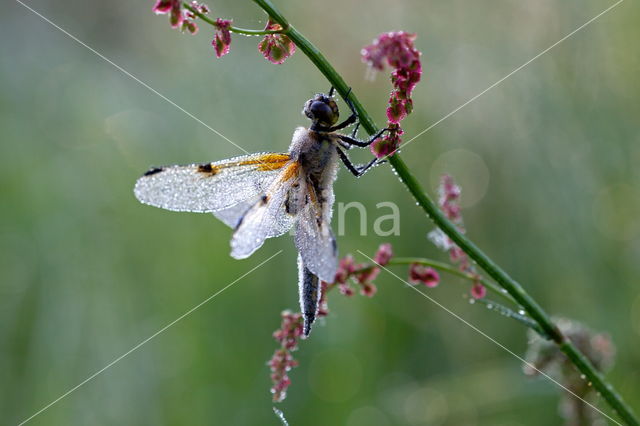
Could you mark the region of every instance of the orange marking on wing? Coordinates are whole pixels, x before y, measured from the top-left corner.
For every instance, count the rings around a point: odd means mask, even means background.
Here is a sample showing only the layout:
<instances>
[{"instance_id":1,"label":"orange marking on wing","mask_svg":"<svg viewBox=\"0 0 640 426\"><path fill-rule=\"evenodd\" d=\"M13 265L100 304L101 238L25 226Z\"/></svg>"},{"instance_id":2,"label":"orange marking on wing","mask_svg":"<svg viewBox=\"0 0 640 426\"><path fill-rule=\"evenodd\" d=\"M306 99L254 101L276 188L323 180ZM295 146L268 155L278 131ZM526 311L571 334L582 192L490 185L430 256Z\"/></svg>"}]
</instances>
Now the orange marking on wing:
<instances>
[{"instance_id":1,"label":"orange marking on wing","mask_svg":"<svg viewBox=\"0 0 640 426\"><path fill-rule=\"evenodd\" d=\"M307 184L307 189L309 193L310 199L311 204L314 206L316 215L316 221L319 228L322 224L321 206L319 205L318 201L317 194L314 187L308 181Z\"/></svg>"},{"instance_id":2,"label":"orange marking on wing","mask_svg":"<svg viewBox=\"0 0 640 426\"><path fill-rule=\"evenodd\" d=\"M310 200L313 204L317 204L317 197L316 192L314 188L311 184L307 182L307 188L310 198Z\"/></svg>"},{"instance_id":3,"label":"orange marking on wing","mask_svg":"<svg viewBox=\"0 0 640 426\"><path fill-rule=\"evenodd\" d=\"M284 182L289 180L292 178L297 175L300 168L300 163L296 161L289 163L289 165L282 171L280 179Z\"/></svg>"},{"instance_id":4,"label":"orange marking on wing","mask_svg":"<svg viewBox=\"0 0 640 426\"><path fill-rule=\"evenodd\" d=\"M285 166L289 161L291 157L287 154L266 154L261 156L254 159L238 162L237 165L258 165L257 170L262 171L277 170Z\"/></svg>"}]
</instances>

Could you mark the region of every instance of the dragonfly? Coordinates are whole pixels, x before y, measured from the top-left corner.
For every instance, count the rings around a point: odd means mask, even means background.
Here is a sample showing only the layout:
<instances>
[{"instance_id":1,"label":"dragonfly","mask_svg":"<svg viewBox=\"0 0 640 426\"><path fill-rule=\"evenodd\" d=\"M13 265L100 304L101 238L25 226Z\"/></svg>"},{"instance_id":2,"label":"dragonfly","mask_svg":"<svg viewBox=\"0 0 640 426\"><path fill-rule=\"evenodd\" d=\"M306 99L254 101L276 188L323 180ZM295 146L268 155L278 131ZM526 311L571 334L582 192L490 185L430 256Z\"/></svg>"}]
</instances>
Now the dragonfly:
<instances>
[{"instance_id":1,"label":"dragonfly","mask_svg":"<svg viewBox=\"0 0 640 426\"><path fill-rule=\"evenodd\" d=\"M354 147L367 147L389 129L382 129L367 140L357 139L359 121L357 113L347 93L346 102L352 112L347 119L338 124L339 110L331 89L328 94L319 93L305 103L302 112L312 122L308 128L300 127L295 129L288 152L268 152L245 155L215 162L153 167L137 180L134 190L135 197L142 203L172 211L210 213L234 230L231 240L231 257L238 259L247 258L264 244L266 239L282 235L293 229L295 245L298 251L299 299L303 320L303 335L308 336L317 315L321 299L321 280L330 283L334 281L338 265L338 254L336 240L330 225L334 201L333 184L337 175L339 160L357 178L381 162L376 157L362 166L351 162L345 151ZM355 123L351 136L337 132Z\"/></svg>"}]
</instances>

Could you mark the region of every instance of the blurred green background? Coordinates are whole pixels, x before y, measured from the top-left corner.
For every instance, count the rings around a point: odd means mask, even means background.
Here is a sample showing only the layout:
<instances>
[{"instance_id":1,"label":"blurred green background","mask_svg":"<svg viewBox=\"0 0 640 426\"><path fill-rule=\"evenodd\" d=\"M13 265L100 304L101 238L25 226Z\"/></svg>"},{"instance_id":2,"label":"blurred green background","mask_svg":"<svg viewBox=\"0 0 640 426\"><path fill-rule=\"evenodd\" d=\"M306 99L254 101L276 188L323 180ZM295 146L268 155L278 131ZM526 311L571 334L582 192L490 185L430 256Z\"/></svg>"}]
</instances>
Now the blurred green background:
<instances>
[{"instance_id":1,"label":"blurred green background","mask_svg":"<svg viewBox=\"0 0 640 426\"><path fill-rule=\"evenodd\" d=\"M209 215L171 213L139 204L131 193L135 179L151 165L210 161L238 155L242 152L17 3L7 0L0 18L0 183L2 190L0 225L0 424L17 424L276 252L284 252L29 422L35 425L87 425L280 424L271 411L269 371L265 364L276 346L271 336L283 309L297 308L295 253L290 236L271 240L247 261L229 258L230 230ZM531 292L550 313L571 317L612 336L619 353L609 376L637 412L640 405L640 157L639 3L626 1L412 143L402 154L424 185L434 191L439 172L451 172L462 185L468 235ZM295 355L302 365L291 373L293 384L282 408L292 425L561 425L557 407L559 388L546 380L525 378L519 361L389 275L381 273L375 298L330 296L331 314ZM385 73L368 82L358 51L382 31L416 31L426 73L414 93L415 111L404 123L408 139L614 3L602 1L472 2L460 0L340 2L282 1L276 2L288 19L323 51L382 125L390 85ZM153 16L150 2L31 1L27 4L249 151L281 151L287 148L294 127L307 124L300 112L304 100L330 86L300 52L279 67L266 62L256 50L258 39L234 36L230 55L219 60L213 56L208 26L192 37L170 29L166 16ZM386 165L357 180L342 171L336 185L337 201L361 201L369 210L368 236L360 236L356 211L347 213L346 235L339 237L340 253L363 251L371 255L380 242L390 241L397 254L445 258L424 237L433 228ZM466 300L467 285L448 277L428 294L520 355L527 349L525 329ZM210 5L213 16L231 17L242 27L263 28L265 15L250 1L220 1ZM375 208L382 201L394 201L401 209L401 236L383 238L372 235L372 220L389 211ZM358 162L369 158L364 151L351 154Z\"/></svg>"}]
</instances>

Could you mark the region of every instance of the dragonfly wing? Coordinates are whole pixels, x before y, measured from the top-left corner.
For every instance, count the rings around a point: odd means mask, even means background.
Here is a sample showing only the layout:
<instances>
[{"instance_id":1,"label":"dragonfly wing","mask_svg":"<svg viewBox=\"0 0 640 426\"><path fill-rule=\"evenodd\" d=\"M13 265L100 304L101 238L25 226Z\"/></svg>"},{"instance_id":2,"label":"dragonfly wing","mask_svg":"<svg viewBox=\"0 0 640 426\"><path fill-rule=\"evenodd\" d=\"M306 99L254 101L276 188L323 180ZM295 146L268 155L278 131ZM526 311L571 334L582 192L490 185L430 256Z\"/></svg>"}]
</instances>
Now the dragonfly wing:
<instances>
[{"instance_id":1,"label":"dragonfly wing","mask_svg":"<svg viewBox=\"0 0 640 426\"><path fill-rule=\"evenodd\" d=\"M322 280L330 283L334 281L338 263L337 254L337 245L328 218L331 214L323 211L322 207L315 199L312 188L308 188L309 195L307 205L299 212L296 226L295 243L305 266L309 271L317 276ZM331 206L326 205L325 208L330 210ZM326 198L332 199L332 193L331 196Z\"/></svg>"},{"instance_id":2,"label":"dragonfly wing","mask_svg":"<svg viewBox=\"0 0 640 426\"><path fill-rule=\"evenodd\" d=\"M291 158L287 153L263 153L243 156L212 163L154 168L137 180L134 190L136 197L143 203L174 211L211 212L227 209L264 193Z\"/></svg>"},{"instance_id":3,"label":"dragonfly wing","mask_svg":"<svg viewBox=\"0 0 640 426\"><path fill-rule=\"evenodd\" d=\"M234 229L238 226L240 222L243 217L248 211L254 205L260 200L260 195L241 202L228 208L221 210L215 211L212 213L216 218L220 220L228 226Z\"/></svg>"},{"instance_id":4,"label":"dragonfly wing","mask_svg":"<svg viewBox=\"0 0 640 426\"><path fill-rule=\"evenodd\" d=\"M300 167L299 163L292 161L282 170L280 174L271 184L264 194L246 212L239 220L231 242L232 251L231 256L239 259L248 257L263 244L266 239L281 235L290 230L296 219L296 215L289 211L287 204L289 198L289 194L293 187L299 186L300 175L299 173Z\"/></svg>"}]
</instances>

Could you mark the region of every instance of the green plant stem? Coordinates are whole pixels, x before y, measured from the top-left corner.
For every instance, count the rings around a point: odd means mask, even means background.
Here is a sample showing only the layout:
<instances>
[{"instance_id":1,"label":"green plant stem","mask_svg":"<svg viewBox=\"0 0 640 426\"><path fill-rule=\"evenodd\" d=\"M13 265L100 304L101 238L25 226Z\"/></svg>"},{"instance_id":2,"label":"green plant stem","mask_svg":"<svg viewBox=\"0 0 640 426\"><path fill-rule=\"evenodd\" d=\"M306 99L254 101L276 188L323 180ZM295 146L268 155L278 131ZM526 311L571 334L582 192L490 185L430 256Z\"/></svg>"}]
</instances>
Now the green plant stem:
<instances>
[{"instance_id":1,"label":"green plant stem","mask_svg":"<svg viewBox=\"0 0 640 426\"><path fill-rule=\"evenodd\" d=\"M483 285L495 293L509 302L518 304L509 294L504 292L501 288L497 286L492 282L480 277L479 279L475 276L464 272L449 264L430 259L409 257L405 258L401 257L394 257L389 261L388 265L409 265L415 263L431 267L465 279L471 281L478 281Z\"/></svg>"},{"instance_id":2,"label":"green plant stem","mask_svg":"<svg viewBox=\"0 0 640 426\"><path fill-rule=\"evenodd\" d=\"M245 29L232 26L229 29L229 31L240 34L252 36L256 36L272 34L279 34L283 33L283 30L259 30ZM183 6L203 21L211 25L216 28L218 28L217 23L213 20L200 12L194 8L187 2L183 2Z\"/></svg>"},{"instance_id":3,"label":"green plant stem","mask_svg":"<svg viewBox=\"0 0 640 426\"><path fill-rule=\"evenodd\" d=\"M475 299L473 303L477 303L485 305L487 309L498 313L506 317L513 319L534 330L541 336L548 338L538 324L527 315L523 315L518 312L516 312L511 309L492 300L485 298L480 299Z\"/></svg>"},{"instance_id":4,"label":"green plant stem","mask_svg":"<svg viewBox=\"0 0 640 426\"><path fill-rule=\"evenodd\" d=\"M389 162L401 180L431 220L493 279L506 290L552 340L558 345L561 350L582 373L591 381L593 386L628 425L640 426L640 424L631 410L613 388L595 368L589 360L562 333L552 321L550 317L524 289L451 223L438 208L415 178L399 155L389 156ZM373 120L343 79L318 49L288 22L269 0L252 0L260 7L275 21L283 27L283 31L296 45L317 67L344 99L348 95L358 114L361 125L370 134L375 134L378 128Z\"/></svg>"}]
</instances>

